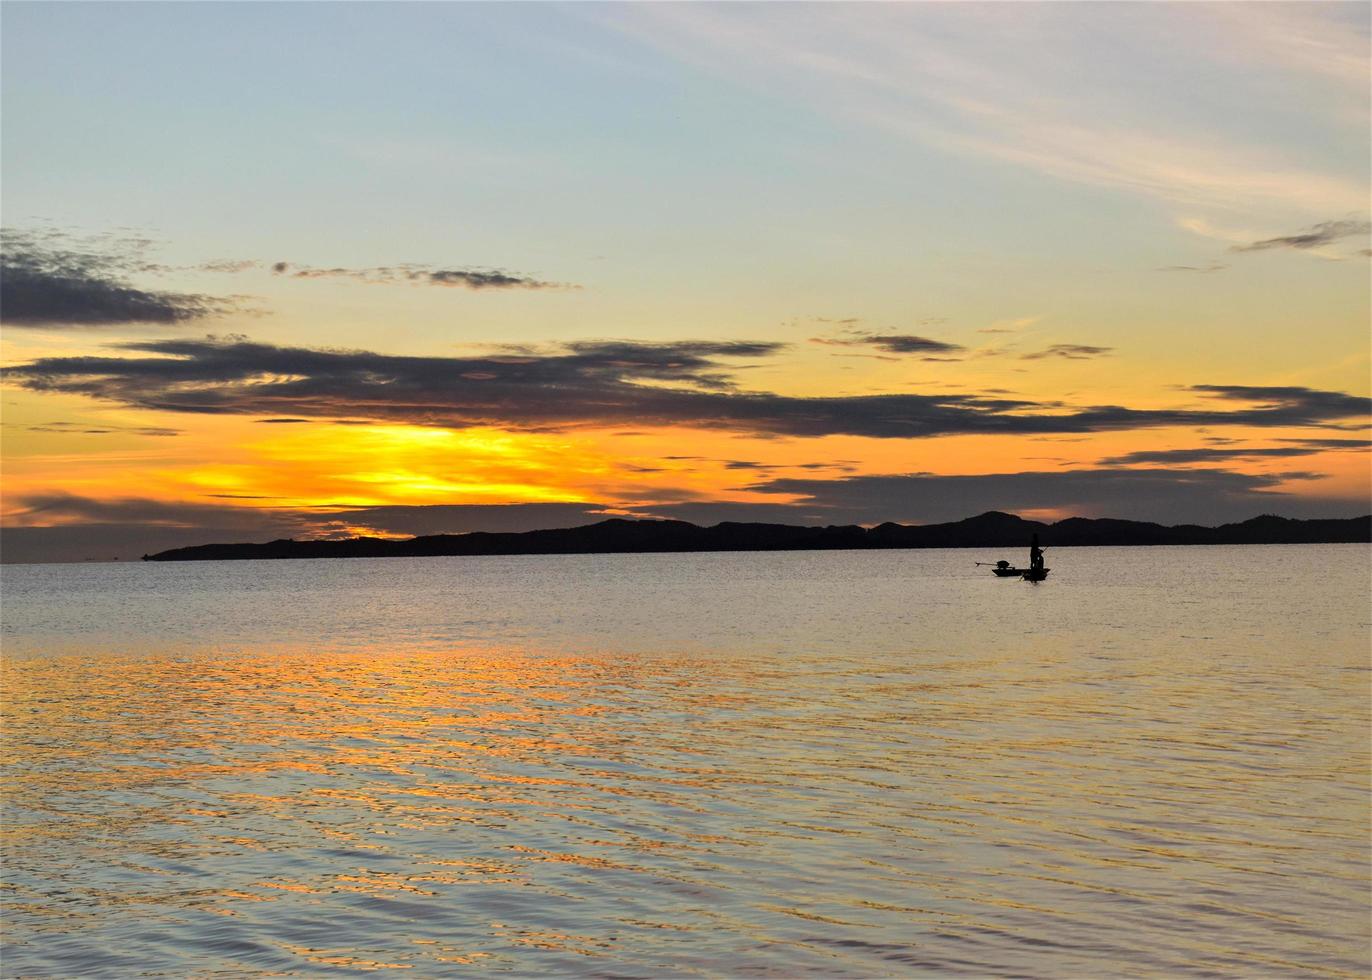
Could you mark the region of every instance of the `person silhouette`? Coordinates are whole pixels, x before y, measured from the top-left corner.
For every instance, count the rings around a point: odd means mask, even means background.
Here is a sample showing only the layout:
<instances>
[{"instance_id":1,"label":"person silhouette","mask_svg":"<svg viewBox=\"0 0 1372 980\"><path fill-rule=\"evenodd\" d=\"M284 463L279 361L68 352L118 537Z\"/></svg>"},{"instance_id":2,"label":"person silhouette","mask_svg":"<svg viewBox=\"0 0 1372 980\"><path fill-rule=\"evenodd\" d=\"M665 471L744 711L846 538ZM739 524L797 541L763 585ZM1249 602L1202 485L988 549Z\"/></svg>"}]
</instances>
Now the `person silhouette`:
<instances>
[{"instance_id":1,"label":"person silhouette","mask_svg":"<svg viewBox=\"0 0 1372 980\"><path fill-rule=\"evenodd\" d=\"M1035 573L1042 573L1044 564L1043 553L1039 545L1039 540L1036 533L1032 536L1030 550L1030 570Z\"/></svg>"}]
</instances>

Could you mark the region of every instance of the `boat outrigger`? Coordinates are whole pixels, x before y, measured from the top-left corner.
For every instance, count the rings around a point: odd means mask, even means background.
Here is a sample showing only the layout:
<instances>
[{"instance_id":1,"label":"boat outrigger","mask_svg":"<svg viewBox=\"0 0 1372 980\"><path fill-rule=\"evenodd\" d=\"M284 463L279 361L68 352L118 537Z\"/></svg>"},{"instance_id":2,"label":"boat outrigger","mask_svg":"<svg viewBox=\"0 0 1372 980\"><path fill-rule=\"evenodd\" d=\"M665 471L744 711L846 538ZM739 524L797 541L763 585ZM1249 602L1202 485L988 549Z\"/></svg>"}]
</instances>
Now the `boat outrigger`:
<instances>
[{"instance_id":1,"label":"boat outrigger","mask_svg":"<svg viewBox=\"0 0 1372 980\"><path fill-rule=\"evenodd\" d=\"M1002 578L1022 578L1023 580L1037 582L1045 580L1050 570L1043 565L1043 549L1039 547L1036 533L1032 539L1030 549L1030 568L1024 569L1015 567L1005 560L998 561L992 567L993 574ZM991 563L977 562L978 565L986 565Z\"/></svg>"}]
</instances>

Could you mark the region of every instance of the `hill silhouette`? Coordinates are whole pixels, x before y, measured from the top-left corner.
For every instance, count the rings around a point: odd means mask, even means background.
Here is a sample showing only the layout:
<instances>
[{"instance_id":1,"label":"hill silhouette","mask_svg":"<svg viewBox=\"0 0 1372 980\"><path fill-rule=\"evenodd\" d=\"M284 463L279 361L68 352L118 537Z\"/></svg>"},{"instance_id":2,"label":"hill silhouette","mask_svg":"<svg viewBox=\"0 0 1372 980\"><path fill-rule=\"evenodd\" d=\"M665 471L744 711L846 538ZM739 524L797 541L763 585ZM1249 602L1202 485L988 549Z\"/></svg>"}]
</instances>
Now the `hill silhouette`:
<instances>
[{"instance_id":1,"label":"hill silhouette","mask_svg":"<svg viewBox=\"0 0 1372 980\"><path fill-rule=\"evenodd\" d=\"M1214 528L1192 525L1169 526L1124 520L1072 518L1049 524L995 511L955 522L927 525L882 524L871 528L854 525L819 526L726 522L709 527L673 520L639 520L615 518L579 527L504 533L481 532L422 536L401 540L363 537L335 540L280 540L264 543L211 544L178 548L142 557L148 561L219 560L678 552L1023 547L1036 532L1045 546L1110 546L1341 543L1372 543L1372 516L1344 519L1296 520L1267 515Z\"/></svg>"}]
</instances>

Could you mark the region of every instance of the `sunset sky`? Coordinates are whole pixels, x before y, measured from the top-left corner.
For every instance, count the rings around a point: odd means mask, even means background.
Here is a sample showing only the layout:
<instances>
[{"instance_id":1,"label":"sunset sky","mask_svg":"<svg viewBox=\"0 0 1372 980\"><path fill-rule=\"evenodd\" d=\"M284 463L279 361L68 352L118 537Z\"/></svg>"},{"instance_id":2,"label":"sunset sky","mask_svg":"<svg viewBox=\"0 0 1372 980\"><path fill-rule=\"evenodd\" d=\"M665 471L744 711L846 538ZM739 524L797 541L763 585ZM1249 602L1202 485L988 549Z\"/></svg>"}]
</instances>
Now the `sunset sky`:
<instances>
[{"instance_id":1,"label":"sunset sky","mask_svg":"<svg viewBox=\"0 0 1372 980\"><path fill-rule=\"evenodd\" d=\"M995 509L1047 520L1073 515L1214 524L1258 515L1351 517L1369 512L1369 8L1365 3L795 4L9 3L3 4L3 510L5 561L126 557L191 543L365 533L387 535L570 526L617 515L831 524L948 521Z\"/></svg>"}]
</instances>

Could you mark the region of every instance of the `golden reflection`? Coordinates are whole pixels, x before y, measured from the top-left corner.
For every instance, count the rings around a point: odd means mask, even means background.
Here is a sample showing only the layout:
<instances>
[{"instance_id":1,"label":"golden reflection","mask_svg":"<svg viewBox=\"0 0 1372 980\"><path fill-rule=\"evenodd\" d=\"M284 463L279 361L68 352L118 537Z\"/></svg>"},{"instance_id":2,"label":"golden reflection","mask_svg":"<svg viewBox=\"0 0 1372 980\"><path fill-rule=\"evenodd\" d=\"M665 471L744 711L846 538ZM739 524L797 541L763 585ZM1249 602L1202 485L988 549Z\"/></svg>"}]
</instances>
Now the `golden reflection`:
<instances>
[{"instance_id":1,"label":"golden reflection","mask_svg":"<svg viewBox=\"0 0 1372 980\"><path fill-rule=\"evenodd\" d=\"M1368 827L1363 797L1349 781L1366 747L1329 742L1313 753L1296 733L1322 730L1327 711L1357 715L1353 686L1326 688L1318 700L1282 703L1283 723L1253 708L1254 665L1207 664L1208 685L1170 653L1107 661L1026 647L1011 657L719 657L544 655L513 644L446 653L324 652L289 645L258 655L39 658L0 661L4 697L6 914L29 923L114 914L179 916L191 928L247 929L264 948L262 966L283 972L318 966L439 972L456 964L566 971L572 961L636 950L625 962L659 962L670 944L733 934L776 945L806 929L800 950L831 941L855 972L880 972L852 940L956 960L960 936L976 937L994 972L1026 972L1023 939L1064 920L1085 936L1106 935L1161 974L1185 956L1214 957L1258 972L1282 962L1333 975L1358 975L1332 936L1358 936L1355 863ZM1284 868L1305 867L1322 862L1319 916L1292 911ZM1145 922L1208 922L1159 953ZM309 925L334 918L369 930L375 943L331 938ZM84 869L65 907L50 877L53 864ZM1248 954L1276 929L1320 938ZM1308 825L1287 817L1319 795L1328 794ZM1159 729L1137 705L1166 706L1173 725ZM1179 905L1175 897L1203 886L1208 905ZM1276 660L1262 670L1295 670Z\"/></svg>"}]
</instances>

